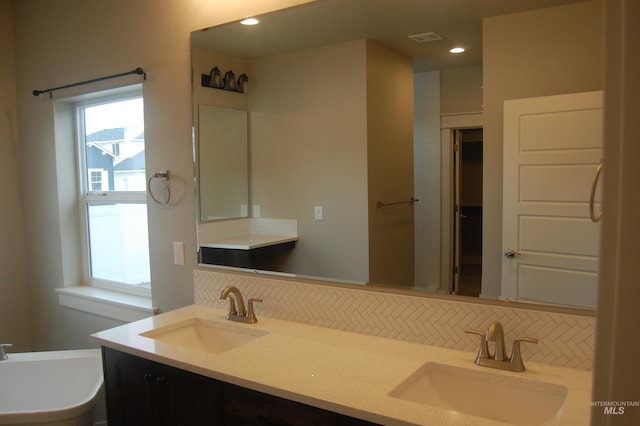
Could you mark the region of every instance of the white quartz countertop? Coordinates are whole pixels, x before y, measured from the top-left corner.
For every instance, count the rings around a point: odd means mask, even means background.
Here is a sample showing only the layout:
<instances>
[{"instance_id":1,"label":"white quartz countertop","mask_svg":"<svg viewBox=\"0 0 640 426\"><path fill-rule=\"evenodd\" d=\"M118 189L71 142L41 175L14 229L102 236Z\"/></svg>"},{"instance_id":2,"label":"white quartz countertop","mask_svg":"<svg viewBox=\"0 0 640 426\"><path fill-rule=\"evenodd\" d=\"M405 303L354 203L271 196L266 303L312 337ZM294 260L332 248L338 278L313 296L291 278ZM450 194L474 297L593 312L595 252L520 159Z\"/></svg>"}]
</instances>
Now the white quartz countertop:
<instances>
[{"instance_id":1,"label":"white quartz countertop","mask_svg":"<svg viewBox=\"0 0 640 426\"><path fill-rule=\"evenodd\" d=\"M514 376L567 386L569 390L562 411L552 424L557 425L587 425L589 421L592 381L590 371L557 367L527 361L524 354L527 372L513 373L474 365L475 353L400 341L336 330L258 316L258 323L250 325L233 322L235 326L265 331L266 335L219 354L211 354L161 342L139 335L153 329L196 317L228 324L225 311L196 305L186 307L93 334L92 339L102 345L226 382L343 414L386 425L489 425L504 424L495 421L393 398L387 394L426 362L433 362L491 372L498 375Z\"/></svg>"},{"instance_id":2,"label":"white quartz countertop","mask_svg":"<svg viewBox=\"0 0 640 426\"><path fill-rule=\"evenodd\" d=\"M298 241L296 236L284 235L254 234L247 234L213 241L203 242L199 244L201 247L229 249L248 250L290 242Z\"/></svg>"}]
</instances>

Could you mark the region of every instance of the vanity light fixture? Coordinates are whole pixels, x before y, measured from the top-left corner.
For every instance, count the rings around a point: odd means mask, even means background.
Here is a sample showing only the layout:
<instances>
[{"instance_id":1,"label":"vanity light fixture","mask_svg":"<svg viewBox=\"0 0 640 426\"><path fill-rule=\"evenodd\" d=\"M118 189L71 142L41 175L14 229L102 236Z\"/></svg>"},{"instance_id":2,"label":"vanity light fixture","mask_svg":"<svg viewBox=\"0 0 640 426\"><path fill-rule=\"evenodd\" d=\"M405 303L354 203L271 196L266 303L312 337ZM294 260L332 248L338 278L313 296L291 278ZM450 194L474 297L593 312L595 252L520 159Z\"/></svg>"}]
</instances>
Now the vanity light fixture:
<instances>
[{"instance_id":1,"label":"vanity light fixture","mask_svg":"<svg viewBox=\"0 0 640 426\"><path fill-rule=\"evenodd\" d=\"M259 24L260 21L256 18L247 18L239 22L243 25L251 26Z\"/></svg>"},{"instance_id":2,"label":"vanity light fixture","mask_svg":"<svg viewBox=\"0 0 640 426\"><path fill-rule=\"evenodd\" d=\"M231 70L227 71L223 76L220 69L216 66L211 69L210 74L201 74L201 86L206 87L241 93L246 93L249 79L246 73L242 73L236 81L235 73Z\"/></svg>"},{"instance_id":3,"label":"vanity light fixture","mask_svg":"<svg viewBox=\"0 0 640 426\"><path fill-rule=\"evenodd\" d=\"M464 48L460 47L455 47L451 49L450 48L450 53L457 54L462 53L466 50Z\"/></svg>"}]
</instances>

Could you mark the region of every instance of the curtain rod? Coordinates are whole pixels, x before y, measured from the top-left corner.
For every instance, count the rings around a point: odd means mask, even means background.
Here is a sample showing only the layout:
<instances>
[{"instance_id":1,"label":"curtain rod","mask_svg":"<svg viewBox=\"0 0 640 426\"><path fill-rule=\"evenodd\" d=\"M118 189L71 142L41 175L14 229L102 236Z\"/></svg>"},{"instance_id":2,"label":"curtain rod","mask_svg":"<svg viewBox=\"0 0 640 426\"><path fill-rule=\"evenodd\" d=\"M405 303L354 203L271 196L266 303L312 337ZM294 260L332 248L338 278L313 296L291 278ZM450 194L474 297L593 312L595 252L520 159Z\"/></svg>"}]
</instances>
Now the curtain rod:
<instances>
[{"instance_id":1,"label":"curtain rod","mask_svg":"<svg viewBox=\"0 0 640 426\"><path fill-rule=\"evenodd\" d=\"M103 77L85 81L79 82L57 87L44 90L33 90L33 95L37 96L44 93L49 93L50 97L52 96L51 92L61 89L64 89L78 86L97 82L101 81L125 76L135 74L139 75L143 75L143 79L147 80L146 79L146 74L143 69L143 68L139 67L134 70L118 74Z\"/></svg>"}]
</instances>

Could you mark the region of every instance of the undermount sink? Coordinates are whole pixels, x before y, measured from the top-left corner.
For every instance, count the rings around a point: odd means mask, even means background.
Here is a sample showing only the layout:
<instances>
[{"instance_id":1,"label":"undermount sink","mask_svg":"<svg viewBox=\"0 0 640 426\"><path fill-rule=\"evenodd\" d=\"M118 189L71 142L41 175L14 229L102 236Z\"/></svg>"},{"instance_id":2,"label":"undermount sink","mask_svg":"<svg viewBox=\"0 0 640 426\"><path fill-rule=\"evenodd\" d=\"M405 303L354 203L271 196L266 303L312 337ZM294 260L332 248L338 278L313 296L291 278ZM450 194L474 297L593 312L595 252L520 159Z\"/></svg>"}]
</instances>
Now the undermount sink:
<instances>
[{"instance_id":1,"label":"undermount sink","mask_svg":"<svg viewBox=\"0 0 640 426\"><path fill-rule=\"evenodd\" d=\"M192 318L169 325L154 329L139 335L150 338L162 342L198 351L215 354L219 354L249 342L266 334L266 331L258 330L231 324L221 323L206 320L199 318Z\"/></svg>"},{"instance_id":2,"label":"undermount sink","mask_svg":"<svg viewBox=\"0 0 640 426\"><path fill-rule=\"evenodd\" d=\"M562 409L568 390L566 386L524 378L465 368L456 367L440 363L428 362L413 373L389 393L391 397L426 405L513 424L542 424L553 421Z\"/></svg>"}]
</instances>

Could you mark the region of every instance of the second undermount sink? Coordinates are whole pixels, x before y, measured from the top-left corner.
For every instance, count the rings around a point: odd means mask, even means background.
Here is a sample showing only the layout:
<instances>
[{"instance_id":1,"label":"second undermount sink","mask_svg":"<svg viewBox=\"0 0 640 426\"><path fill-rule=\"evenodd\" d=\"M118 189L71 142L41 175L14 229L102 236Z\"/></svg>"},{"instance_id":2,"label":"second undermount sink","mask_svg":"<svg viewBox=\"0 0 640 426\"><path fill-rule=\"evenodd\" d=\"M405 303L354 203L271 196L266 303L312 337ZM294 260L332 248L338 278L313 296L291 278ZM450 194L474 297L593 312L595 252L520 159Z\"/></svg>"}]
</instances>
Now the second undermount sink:
<instances>
[{"instance_id":1,"label":"second undermount sink","mask_svg":"<svg viewBox=\"0 0 640 426\"><path fill-rule=\"evenodd\" d=\"M202 352L218 354L234 348L267 334L266 331L258 330L236 325L209 321L199 318L191 318L173 324L151 330L140 334L142 336L150 338L162 342Z\"/></svg>"},{"instance_id":2,"label":"second undermount sink","mask_svg":"<svg viewBox=\"0 0 640 426\"><path fill-rule=\"evenodd\" d=\"M553 421L561 411L568 391L566 386L534 380L526 378L452 366L428 361L390 392L388 396L408 401L508 423L524 425L543 424Z\"/></svg>"}]
</instances>

